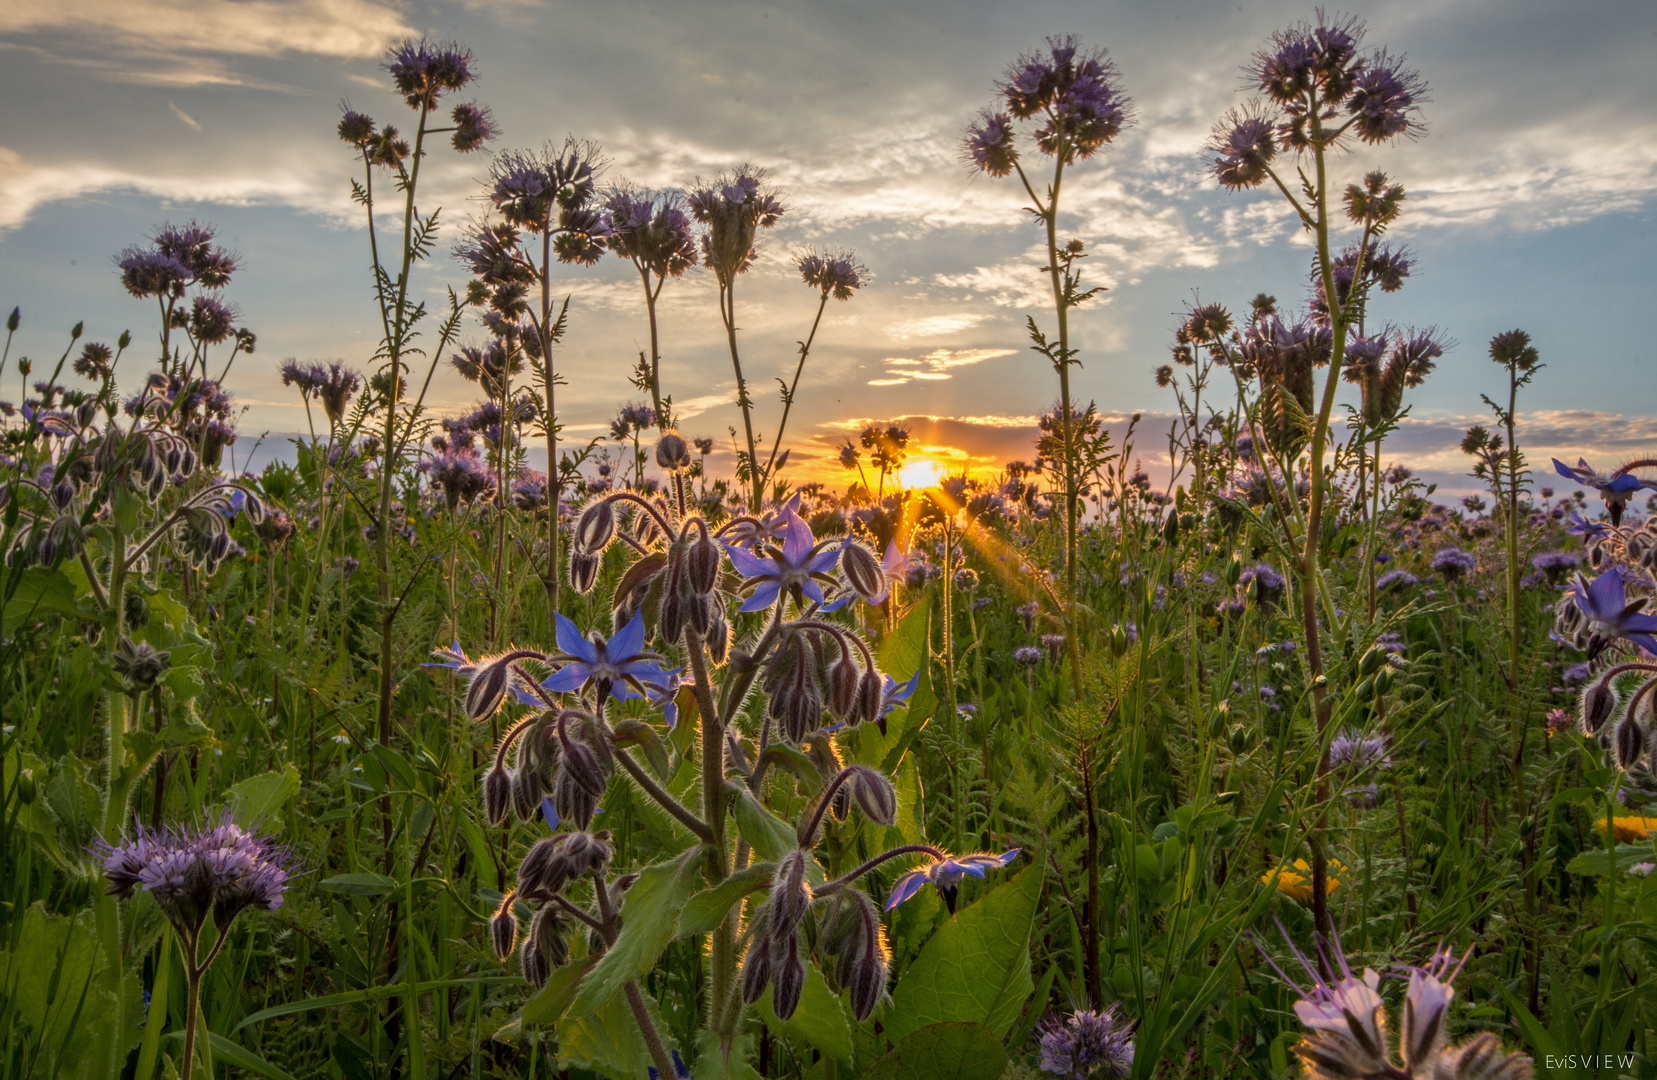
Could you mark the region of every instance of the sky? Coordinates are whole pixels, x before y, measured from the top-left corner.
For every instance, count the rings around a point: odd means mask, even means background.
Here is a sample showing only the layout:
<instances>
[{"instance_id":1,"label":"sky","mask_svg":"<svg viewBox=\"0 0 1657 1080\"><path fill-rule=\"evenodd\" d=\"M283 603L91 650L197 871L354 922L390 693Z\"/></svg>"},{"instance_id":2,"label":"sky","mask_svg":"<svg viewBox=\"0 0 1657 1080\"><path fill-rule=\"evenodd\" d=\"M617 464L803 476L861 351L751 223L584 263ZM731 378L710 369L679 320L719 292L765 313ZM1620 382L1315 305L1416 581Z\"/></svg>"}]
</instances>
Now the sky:
<instances>
[{"instance_id":1,"label":"sky","mask_svg":"<svg viewBox=\"0 0 1657 1080\"><path fill-rule=\"evenodd\" d=\"M1198 297L1240 310L1261 290L1300 307L1311 253L1280 195L1219 190L1202 149L1217 118L1248 99L1240 69L1271 33L1313 13L1284 0L1123 2L608 0L604 4L487 0L9 0L0 45L0 307L23 310L13 353L55 360L77 319L91 340L155 340L155 309L121 290L112 257L165 222L210 221L243 262L225 293L259 342L227 380L244 412L240 455L265 431L264 454L306 425L302 403L275 373L284 357L368 363L377 339L365 224L348 188L359 166L333 132L343 103L406 129L412 120L379 65L386 46L408 35L456 39L474 51L481 77L459 97L489 105L503 131L491 149L531 148L572 135L599 143L609 161L606 179L685 188L745 162L765 168L789 207L737 289L742 351L762 433L775 432L778 378L788 377L816 305L792 264L807 245L851 247L873 278L850 302L829 301L788 427L797 477L836 480L835 447L867 422L903 420L913 429L912 455L984 473L1032 453L1035 417L1057 399L1057 375L1027 346L1026 317L1053 329L1039 233L1012 182L969 172L959 161L961 135L1010 61L1058 33L1110 50L1136 118L1111 147L1066 172L1059 231L1088 243L1087 279L1108 289L1072 315L1076 398L1095 401L1120 434L1130 413L1143 413L1136 453L1157 474L1174 400L1152 382L1185 307ZM1547 366L1520 398L1521 441L1540 466L1548 454L1602 464L1657 447L1657 386L1649 355L1657 165L1657 7L1646 0L1390 0L1346 9L1368 22L1367 44L1404 54L1431 87L1423 138L1338 159L1337 186L1382 167L1409 192L1394 238L1417 254L1407 287L1372 304L1373 319L1440 328L1457 343L1410 402L1410 417L1385 452L1450 491L1474 487L1456 445L1467 425L1491 419L1479 396L1502 388L1485 343L1502 330L1529 330ZM555 288L571 297L559 410L570 438L603 437L620 404L637 398L626 375L649 336L636 272L614 256L591 268L558 266ZM662 299L663 378L690 436L716 436L726 448L739 417L712 276L699 270L669 284ZM427 161L421 210L442 208L443 234L412 287L434 307L467 277L449 251L468 221L480 218L488 154L457 155L444 146ZM465 411L475 388L440 370L430 400L441 414Z\"/></svg>"}]
</instances>

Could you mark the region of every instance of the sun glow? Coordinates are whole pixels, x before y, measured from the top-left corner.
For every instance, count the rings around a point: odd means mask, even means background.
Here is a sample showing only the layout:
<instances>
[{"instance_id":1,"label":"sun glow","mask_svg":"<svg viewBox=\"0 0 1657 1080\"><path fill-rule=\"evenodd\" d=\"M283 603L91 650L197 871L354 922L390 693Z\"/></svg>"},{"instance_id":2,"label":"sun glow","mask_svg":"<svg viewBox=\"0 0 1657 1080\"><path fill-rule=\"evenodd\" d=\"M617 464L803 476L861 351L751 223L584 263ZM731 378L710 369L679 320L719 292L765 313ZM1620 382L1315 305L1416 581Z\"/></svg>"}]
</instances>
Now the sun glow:
<instances>
[{"instance_id":1,"label":"sun glow","mask_svg":"<svg viewBox=\"0 0 1657 1080\"><path fill-rule=\"evenodd\" d=\"M906 462L898 473L898 481L904 489L924 489L936 486L942 473L942 468L937 462L925 459Z\"/></svg>"}]
</instances>

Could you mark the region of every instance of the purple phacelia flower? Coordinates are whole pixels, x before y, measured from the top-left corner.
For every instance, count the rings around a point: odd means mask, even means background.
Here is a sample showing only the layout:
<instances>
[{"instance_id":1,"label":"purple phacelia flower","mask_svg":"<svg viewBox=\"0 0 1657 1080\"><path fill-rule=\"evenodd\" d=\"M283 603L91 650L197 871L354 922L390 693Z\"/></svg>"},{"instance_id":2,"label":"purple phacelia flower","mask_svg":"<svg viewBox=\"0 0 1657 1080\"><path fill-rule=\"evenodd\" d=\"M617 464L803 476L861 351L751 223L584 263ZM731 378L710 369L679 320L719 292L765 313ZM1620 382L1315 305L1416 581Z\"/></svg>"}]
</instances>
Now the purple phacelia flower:
<instances>
[{"instance_id":1,"label":"purple phacelia flower","mask_svg":"<svg viewBox=\"0 0 1657 1080\"><path fill-rule=\"evenodd\" d=\"M771 228L787 210L776 191L767 185L763 171L744 165L731 174L718 176L711 184L697 188L689 196L688 204L693 217L706 227L701 240L703 263L714 272L722 287L728 287L734 277L748 269L756 259L755 240L758 230Z\"/></svg>"},{"instance_id":2,"label":"purple phacelia flower","mask_svg":"<svg viewBox=\"0 0 1657 1080\"><path fill-rule=\"evenodd\" d=\"M204 825L154 830L138 824L133 834L114 844L99 838L93 852L102 860L110 894L125 899L142 887L186 941L192 943L210 914L221 934L244 908L256 904L273 911L281 906L290 873L291 855L269 837L246 831L226 813Z\"/></svg>"},{"instance_id":3,"label":"purple phacelia flower","mask_svg":"<svg viewBox=\"0 0 1657 1080\"><path fill-rule=\"evenodd\" d=\"M632 260L642 273L652 274L659 278L681 275L697 263L698 255L690 216L678 192L648 192L623 185L614 188L606 195L603 206L609 237L609 246L617 255Z\"/></svg>"},{"instance_id":4,"label":"purple phacelia flower","mask_svg":"<svg viewBox=\"0 0 1657 1080\"><path fill-rule=\"evenodd\" d=\"M391 76L396 88L412 109L433 109L441 95L463 88L473 77L472 66L476 59L471 52L454 42L436 42L423 38L418 41L406 39L388 49L382 65Z\"/></svg>"},{"instance_id":5,"label":"purple phacelia flower","mask_svg":"<svg viewBox=\"0 0 1657 1080\"><path fill-rule=\"evenodd\" d=\"M1274 125L1261 107L1252 105L1230 110L1215 128L1207 148L1214 156L1212 163L1216 178L1222 187L1233 190L1251 189L1262 185L1270 176L1270 165L1278 152Z\"/></svg>"},{"instance_id":6,"label":"purple phacelia flower","mask_svg":"<svg viewBox=\"0 0 1657 1080\"><path fill-rule=\"evenodd\" d=\"M471 103L464 103L455 106L451 113L454 129L451 140L454 149L463 154L480 148L484 142L499 135L499 129L490 110L486 107Z\"/></svg>"},{"instance_id":7,"label":"purple phacelia flower","mask_svg":"<svg viewBox=\"0 0 1657 1080\"><path fill-rule=\"evenodd\" d=\"M1401 60L1380 52L1364 62L1353 81L1351 95L1347 102L1347 109L1354 119L1352 128L1363 142L1374 144L1420 133L1421 126L1416 119L1420 105L1425 99L1425 85L1416 72L1403 67Z\"/></svg>"},{"instance_id":8,"label":"purple phacelia flower","mask_svg":"<svg viewBox=\"0 0 1657 1080\"><path fill-rule=\"evenodd\" d=\"M1020 119L1042 118L1043 122L1034 135L1042 153L1059 156L1066 162L1090 156L1114 139L1129 121L1129 102L1119 89L1120 74L1102 49L1082 50L1075 36L1047 38L1047 51L1021 57L1008 68L998 87L1010 115Z\"/></svg>"},{"instance_id":9,"label":"purple phacelia flower","mask_svg":"<svg viewBox=\"0 0 1657 1080\"><path fill-rule=\"evenodd\" d=\"M819 255L815 250L808 249L797 258L797 268L805 284L819 289L825 299L831 295L838 300L849 300L855 291L863 286L869 278L869 270L857 260L853 252L843 249L834 249Z\"/></svg>"},{"instance_id":10,"label":"purple phacelia flower","mask_svg":"<svg viewBox=\"0 0 1657 1080\"><path fill-rule=\"evenodd\" d=\"M1341 731L1330 744L1329 753L1330 768L1348 771L1354 776L1361 776L1372 769L1390 769L1391 759L1388 750L1389 739L1386 733L1368 737L1353 729L1348 728Z\"/></svg>"},{"instance_id":11,"label":"purple phacelia flower","mask_svg":"<svg viewBox=\"0 0 1657 1080\"><path fill-rule=\"evenodd\" d=\"M1470 553L1455 547L1446 547L1439 550L1433 557L1429 564L1432 569L1440 574L1448 581L1454 581L1476 568L1476 560Z\"/></svg>"},{"instance_id":12,"label":"purple phacelia flower","mask_svg":"<svg viewBox=\"0 0 1657 1080\"><path fill-rule=\"evenodd\" d=\"M994 113L984 109L968 127L963 147L963 160L967 165L997 177L1005 177L1011 173L1018 159L1011 117L1004 113Z\"/></svg>"},{"instance_id":13,"label":"purple phacelia flower","mask_svg":"<svg viewBox=\"0 0 1657 1080\"><path fill-rule=\"evenodd\" d=\"M1111 1005L1102 1011L1080 1010L1063 1019L1053 1015L1042 1024L1040 1038L1040 1067L1043 1072L1069 1080L1119 1080L1131 1073L1135 1049L1132 1024L1118 1015L1116 1005Z\"/></svg>"}]
</instances>

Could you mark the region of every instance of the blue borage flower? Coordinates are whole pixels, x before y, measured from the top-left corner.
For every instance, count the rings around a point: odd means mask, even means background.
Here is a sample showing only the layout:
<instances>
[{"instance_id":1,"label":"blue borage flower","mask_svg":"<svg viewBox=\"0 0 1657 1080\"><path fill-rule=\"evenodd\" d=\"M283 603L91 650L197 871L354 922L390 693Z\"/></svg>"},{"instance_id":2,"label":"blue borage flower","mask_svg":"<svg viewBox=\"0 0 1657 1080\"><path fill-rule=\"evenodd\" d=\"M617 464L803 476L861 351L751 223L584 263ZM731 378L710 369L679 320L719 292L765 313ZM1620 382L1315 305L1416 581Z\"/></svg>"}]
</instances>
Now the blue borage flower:
<instances>
[{"instance_id":1,"label":"blue borage flower","mask_svg":"<svg viewBox=\"0 0 1657 1080\"><path fill-rule=\"evenodd\" d=\"M667 684L670 676L660 665L661 656L644 650L645 634L642 612L636 612L631 620L607 642L602 636L583 637L576 625L560 614L555 614L557 644L562 653L549 658L549 662L564 664L541 683L542 688L555 693L568 693L591 684L596 687L596 696L601 699L608 695L620 700L647 696L649 683Z\"/></svg>"},{"instance_id":2,"label":"blue borage flower","mask_svg":"<svg viewBox=\"0 0 1657 1080\"><path fill-rule=\"evenodd\" d=\"M832 583L826 574L838 563L840 547L816 542L809 525L791 508L783 524L783 542L781 548L764 557L753 554L739 546L727 545L726 550L734 566L745 579L742 586L754 590L740 610L746 612L765 610L775 604L784 590L792 594L801 606L808 599L821 606L825 599L818 579Z\"/></svg>"},{"instance_id":3,"label":"blue borage flower","mask_svg":"<svg viewBox=\"0 0 1657 1080\"><path fill-rule=\"evenodd\" d=\"M1601 522L1588 520L1574 510L1568 512L1568 518L1571 523L1566 529L1566 533L1581 537L1585 545L1608 535L1611 527Z\"/></svg>"},{"instance_id":4,"label":"blue borage flower","mask_svg":"<svg viewBox=\"0 0 1657 1080\"><path fill-rule=\"evenodd\" d=\"M960 883L965 875L970 875L983 879L987 870L1006 867L1017 857L1021 849L1015 848L998 855L979 853L956 857L941 852L926 865L906 873L897 880L885 906L885 911L890 911L900 904L916 895L924 885L930 883L940 892L950 913L954 915Z\"/></svg>"},{"instance_id":5,"label":"blue borage flower","mask_svg":"<svg viewBox=\"0 0 1657 1080\"><path fill-rule=\"evenodd\" d=\"M1631 496L1643 487L1657 488L1657 484L1644 481L1622 470L1604 475L1588 465L1585 459L1580 458L1577 466L1571 467L1556 459L1551 460L1558 474L1579 484L1599 491L1606 504L1614 526L1619 524L1624 509Z\"/></svg>"},{"instance_id":6,"label":"blue borage flower","mask_svg":"<svg viewBox=\"0 0 1657 1080\"><path fill-rule=\"evenodd\" d=\"M1588 621L1590 633L1588 651L1590 660L1614 640L1623 638L1657 655L1657 615L1643 614L1648 598L1627 599L1623 570L1613 566L1591 582L1578 574L1569 590L1579 611Z\"/></svg>"}]
</instances>

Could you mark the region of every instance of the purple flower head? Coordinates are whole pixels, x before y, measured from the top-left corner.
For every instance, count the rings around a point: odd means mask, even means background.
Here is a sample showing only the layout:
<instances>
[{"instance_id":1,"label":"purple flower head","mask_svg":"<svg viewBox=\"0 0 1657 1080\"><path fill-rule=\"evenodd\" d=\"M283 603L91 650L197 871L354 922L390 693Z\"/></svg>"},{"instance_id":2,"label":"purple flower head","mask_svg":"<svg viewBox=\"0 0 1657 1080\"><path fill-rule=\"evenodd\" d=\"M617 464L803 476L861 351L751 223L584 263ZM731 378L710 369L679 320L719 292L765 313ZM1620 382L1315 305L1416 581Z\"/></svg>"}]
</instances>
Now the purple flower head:
<instances>
[{"instance_id":1,"label":"purple flower head","mask_svg":"<svg viewBox=\"0 0 1657 1080\"><path fill-rule=\"evenodd\" d=\"M452 512L462 501L470 503L493 486L494 479L491 471L475 451L467 448L432 455L419 463L416 469L426 474L432 483L443 492L448 507Z\"/></svg>"},{"instance_id":2,"label":"purple flower head","mask_svg":"<svg viewBox=\"0 0 1657 1080\"><path fill-rule=\"evenodd\" d=\"M1229 110L1214 130L1207 148L1215 156L1212 161L1216 178L1222 187L1232 190L1251 189L1264 184L1270 176L1270 165L1278 151L1273 124L1261 105L1251 105Z\"/></svg>"},{"instance_id":3,"label":"purple flower head","mask_svg":"<svg viewBox=\"0 0 1657 1080\"><path fill-rule=\"evenodd\" d=\"M137 825L133 834L113 845L99 837L92 850L103 861L109 894L127 899L140 887L151 894L158 906L187 942L192 942L210 914L221 934L244 908L256 904L273 911L281 906L290 872L291 855L270 838L245 831L226 811L202 826L158 829Z\"/></svg>"},{"instance_id":4,"label":"purple flower head","mask_svg":"<svg viewBox=\"0 0 1657 1080\"><path fill-rule=\"evenodd\" d=\"M660 665L661 657L644 650L645 634L642 612L635 612L634 617L608 640L597 634L587 639L571 621L555 612L557 646L562 653L554 660L564 664L540 685L547 690L558 693L569 693L592 683L601 699L607 694L619 700L647 696L646 683L666 683L669 675Z\"/></svg>"},{"instance_id":5,"label":"purple flower head","mask_svg":"<svg viewBox=\"0 0 1657 1080\"><path fill-rule=\"evenodd\" d=\"M511 151L498 154L492 162L490 200L506 222L535 233L552 231L584 237L594 243L601 243L608 233L601 214L583 214L597 195L597 178L607 164L595 144L569 137L558 149L550 145L537 152Z\"/></svg>"},{"instance_id":6,"label":"purple flower head","mask_svg":"<svg viewBox=\"0 0 1657 1080\"><path fill-rule=\"evenodd\" d=\"M1422 127L1416 117L1421 103L1425 101L1426 86L1417 73L1402 66L1402 58L1394 58L1382 51L1364 61L1353 82L1351 95L1346 108L1353 118L1353 129L1362 141L1372 144L1391 141L1401 136L1416 136Z\"/></svg>"},{"instance_id":7,"label":"purple flower head","mask_svg":"<svg viewBox=\"0 0 1657 1080\"><path fill-rule=\"evenodd\" d=\"M1348 770L1354 776L1361 776L1370 770L1390 768L1391 760L1388 750L1389 738L1384 734L1366 737L1360 732L1349 728L1341 731L1330 744L1329 753L1330 768Z\"/></svg>"},{"instance_id":8,"label":"purple flower head","mask_svg":"<svg viewBox=\"0 0 1657 1080\"><path fill-rule=\"evenodd\" d=\"M454 149L463 154L480 148L484 142L498 135L499 129L490 110L486 107L471 103L455 105L451 115L455 129L451 141Z\"/></svg>"},{"instance_id":9,"label":"purple flower head","mask_svg":"<svg viewBox=\"0 0 1657 1080\"><path fill-rule=\"evenodd\" d=\"M1040 1028L1040 1067L1043 1072L1068 1080L1120 1080L1131 1072L1135 1049L1131 1023L1118 1016L1115 1004L1102 1011L1083 1010L1072 1013L1068 1018L1048 1017Z\"/></svg>"},{"instance_id":10,"label":"purple flower head","mask_svg":"<svg viewBox=\"0 0 1657 1080\"><path fill-rule=\"evenodd\" d=\"M199 343L208 344L223 343L234 331L235 309L208 296L196 296L193 301L188 319L188 329L193 339Z\"/></svg>"},{"instance_id":11,"label":"purple flower head","mask_svg":"<svg viewBox=\"0 0 1657 1080\"><path fill-rule=\"evenodd\" d=\"M1396 569L1381 575L1376 582L1377 589L1383 592L1410 587L1419 584L1419 579L1406 570Z\"/></svg>"},{"instance_id":12,"label":"purple flower head","mask_svg":"<svg viewBox=\"0 0 1657 1080\"><path fill-rule=\"evenodd\" d=\"M1429 564L1432 569L1445 577L1446 581L1454 581L1476 568L1476 560L1471 554L1459 548L1446 547L1439 550L1433 557Z\"/></svg>"},{"instance_id":13,"label":"purple flower head","mask_svg":"<svg viewBox=\"0 0 1657 1080\"><path fill-rule=\"evenodd\" d=\"M1657 615L1642 613L1650 599L1643 597L1628 601L1622 568L1613 566L1590 582L1578 574L1569 590L1579 611L1587 620L1590 633L1588 652L1590 661L1610 643L1620 637L1657 655Z\"/></svg>"},{"instance_id":14,"label":"purple flower head","mask_svg":"<svg viewBox=\"0 0 1657 1080\"><path fill-rule=\"evenodd\" d=\"M963 160L966 165L997 177L1005 177L1011 173L1018 159L1011 118L1006 113L994 113L984 109L968 127L963 147Z\"/></svg>"},{"instance_id":15,"label":"purple flower head","mask_svg":"<svg viewBox=\"0 0 1657 1080\"><path fill-rule=\"evenodd\" d=\"M123 286L136 298L181 296L190 277L189 270L175 258L155 251L148 251L133 247L125 250L117 258L117 266L120 271Z\"/></svg>"},{"instance_id":16,"label":"purple flower head","mask_svg":"<svg viewBox=\"0 0 1657 1080\"><path fill-rule=\"evenodd\" d=\"M432 109L443 94L464 88L473 78L472 66L475 60L472 52L453 42L436 42L423 38L418 41L407 39L391 47L385 55L382 65L390 74L398 92L402 94L406 103L413 109Z\"/></svg>"},{"instance_id":17,"label":"purple flower head","mask_svg":"<svg viewBox=\"0 0 1657 1080\"><path fill-rule=\"evenodd\" d=\"M1022 646L1015 649L1012 655L1015 663L1023 667L1033 667L1041 662L1044 653L1040 648L1033 646Z\"/></svg>"},{"instance_id":18,"label":"purple flower head","mask_svg":"<svg viewBox=\"0 0 1657 1080\"><path fill-rule=\"evenodd\" d=\"M1557 459L1552 459L1556 472L1563 477L1599 491L1607 506L1613 527L1619 525L1625 506L1632 495L1643 487L1657 488L1657 483L1647 482L1620 470L1606 475L1598 472L1580 457L1577 467L1569 467Z\"/></svg>"},{"instance_id":19,"label":"purple flower head","mask_svg":"<svg viewBox=\"0 0 1657 1080\"><path fill-rule=\"evenodd\" d=\"M1337 936L1329 942L1334 962L1326 953L1321 935L1316 942L1325 969L1339 973L1340 978L1330 982L1289 939L1287 932L1279 923L1280 932L1311 984L1306 989L1285 973L1261 947L1261 951L1279 977L1302 997L1293 1007L1307 1033L1295 1049L1296 1053L1323 1074L1345 1076L1391 1075L1383 1018L1384 1003L1378 992L1380 975L1367 967L1360 978L1353 976Z\"/></svg>"},{"instance_id":20,"label":"purple flower head","mask_svg":"<svg viewBox=\"0 0 1657 1080\"><path fill-rule=\"evenodd\" d=\"M660 278L681 275L697 263L698 255L690 217L680 193L644 191L621 184L606 195L603 206L609 237L609 248L622 257L632 260L637 267Z\"/></svg>"},{"instance_id":21,"label":"purple flower head","mask_svg":"<svg viewBox=\"0 0 1657 1080\"><path fill-rule=\"evenodd\" d=\"M845 249L835 249L819 254L814 249L808 249L797 259L797 267L804 283L820 290L823 296L833 295L837 300L849 300L855 291L867 283L869 276L868 268L860 263L852 251Z\"/></svg>"},{"instance_id":22,"label":"purple flower head","mask_svg":"<svg viewBox=\"0 0 1657 1080\"><path fill-rule=\"evenodd\" d=\"M153 238L153 247L159 253L175 260L185 268L193 284L207 289L218 289L227 283L236 266L236 257L214 243L216 232L214 227L192 221L183 226L163 225Z\"/></svg>"},{"instance_id":23,"label":"purple flower head","mask_svg":"<svg viewBox=\"0 0 1657 1080\"><path fill-rule=\"evenodd\" d=\"M1532 560L1533 567L1547 576L1549 582L1557 582L1566 574L1576 569L1581 561L1581 556L1574 552L1562 551L1551 551L1535 556Z\"/></svg>"},{"instance_id":24,"label":"purple flower head","mask_svg":"<svg viewBox=\"0 0 1657 1080\"><path fill-rule=\"evenodd\" d=\"M904 874L895 882L885 907L888 912L918 893L923 886L929 883L938 889L952 915L955 911L960 883L967 874L983 879L987 869L996 869L1008 866L1021 851L1016 848L998 855L979 853L956 857L943 854L933 858L925 865Z\"/></svg>"},{"instance_id":25,"label":"purple flower head","mask_svg":"<svg viewBox=\"0 0 1657 1080\"><path fill-rule=\"evenodd\" d=\"M1035 136L1042 153L1061 156L1066 162L1090 156L1114 139L1129 120L1129 100L1120 92L1120 74L1102 49L1082 50L1073 34L1047 39L1047 51L1021 57L1009 67L997 88L1012 116L1021 119L1043 118Z\"/></svg>"},{"instance_id":26,"label":"purple flower head","mask_svg":"<svg viewBox=\"0 0 1657 1080\"><path fill-rule=\"evenodd\" d=\"M511 496L514 506L523 511L535 511L546 505L547 499L547 480L544 474L525 468L518 473L511 486Z\"/></svg>"},{"instance_id":27,"label":"purple flower head","mask_svg":"<svg viewBox=\"0 0 1657 1080\"><path fill-rule=\"evenodd\" d=\"M337 128L337 132L341 140L358 147L364 147L376 136L376 122L367 115L356 111L342 105L342 116Z\"/></svg>"},{"instance_id":28,"label":"purple flower head","mask_svg":"<svg viewBox=\"0 0 1657 1080\"><path fill-rule=\"evenodd\" d=\"M706 226L701 242L703 261L716 275L722 287L728 286L735 276L749 268L757 257L754 245L758 229L770 229L787 210L776 191L764 182L763 171L744 165L732 174L719 176L709 185L699 187L690 194L688 204L694 219Z\"/></svg>"},{"instance_id":29,"label":"purple flower head","mask_svg":"<svg viewBox=\"0 0 1657 1080\"><path fill-rule=\"evenodd\" d=\"M1294 115L1305 111L1309 92L1317 88L1320 106L1332 106L1343 102L1351 92L1354 78L1364 67L1364 61L1358 57L1357 50L1364 33L1363 23L1349 18L1328 22L1320 11L1316 24L1302 23L1272 35L1269 48L1257 54L1246 71L1260 89Z\"/></svg>"},{"instance_id":30,"label":"purple flower head","mask_svg":"<svg viewBox=\"0 0 1657 1080\"><path fill-rule=\"evenodd\" d=\"M781 548L770 544L770 555L760 556L736 546L727 545L727 552L737 570L744 578L744 587L756 586L740 610L747 612L764 610L775 604L784 590L794 595L797 604L803 604L806 598L822 606L824 597L816 575L826 575L837 563L841 550L838 544L816 542L809 525L791 508L783 520Z\"/></svg>"}]
</instances>

